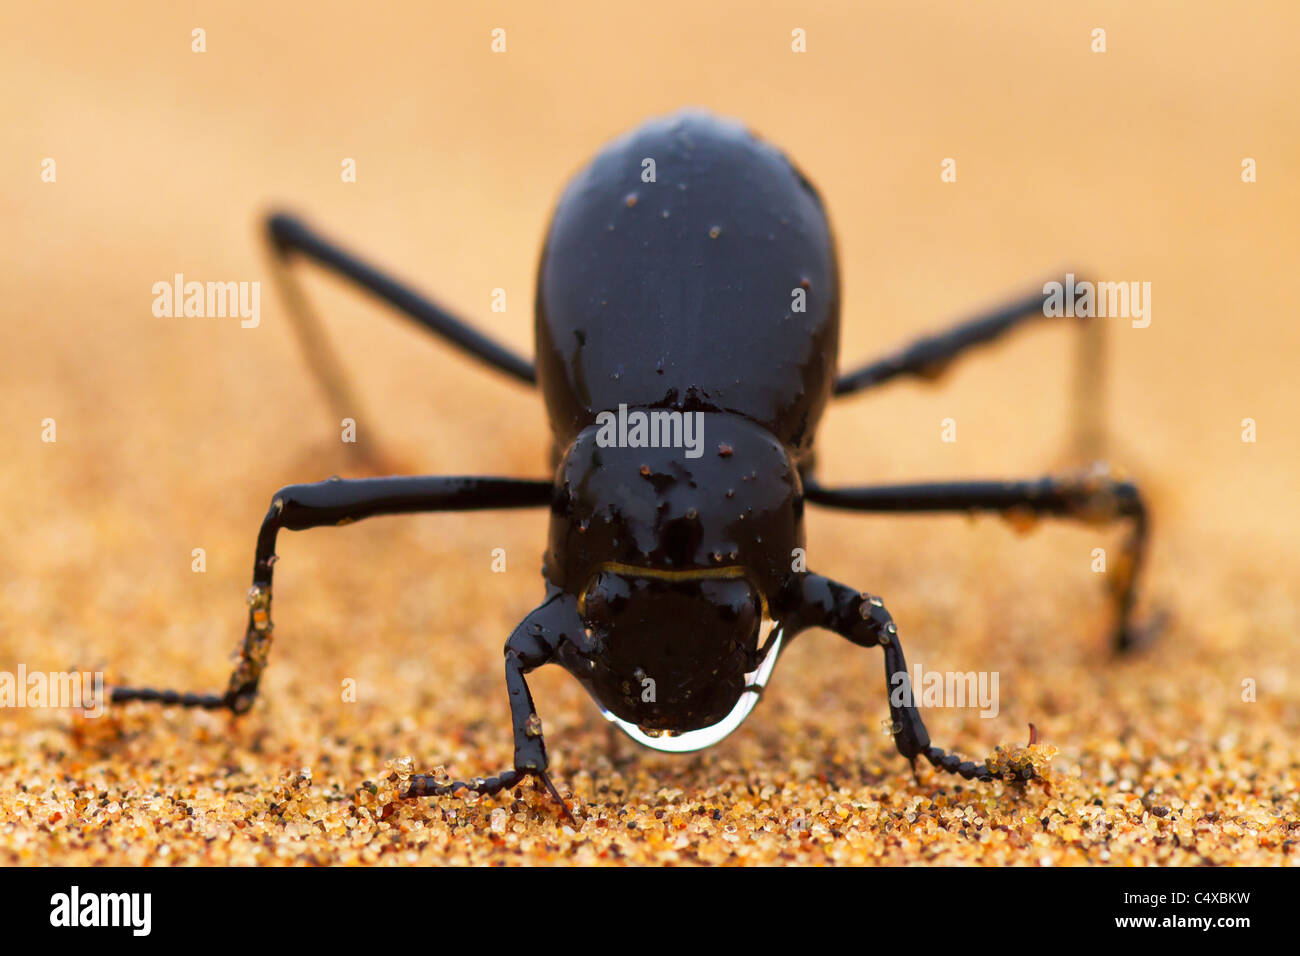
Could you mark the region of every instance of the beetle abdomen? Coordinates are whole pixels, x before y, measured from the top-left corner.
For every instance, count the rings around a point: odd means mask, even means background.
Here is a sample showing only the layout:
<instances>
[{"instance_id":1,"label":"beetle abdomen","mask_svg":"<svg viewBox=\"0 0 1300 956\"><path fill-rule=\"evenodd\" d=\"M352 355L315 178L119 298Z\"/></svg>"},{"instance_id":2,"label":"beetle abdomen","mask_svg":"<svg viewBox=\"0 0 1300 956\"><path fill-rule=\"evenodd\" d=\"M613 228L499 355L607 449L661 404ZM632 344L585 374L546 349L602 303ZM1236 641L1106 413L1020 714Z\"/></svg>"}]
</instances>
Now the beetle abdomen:
<instances>
[{"instance_id":1,"label":"beetle abdomen","mask_svg":"<svg viewBox=\"0 0 1300 956\"><path fill-rule=\"evenodd\" d=\"M556 208L539 268L536 330L538 375L559 445L564 446L601 411L626 405L727 410L757 421L795 451L806 450L833 383L838 342L839 280L832 234L818 194L786 157L736 123L690 110L647 123L606 147L569 185Z\"/></svg>"}]
</instances>

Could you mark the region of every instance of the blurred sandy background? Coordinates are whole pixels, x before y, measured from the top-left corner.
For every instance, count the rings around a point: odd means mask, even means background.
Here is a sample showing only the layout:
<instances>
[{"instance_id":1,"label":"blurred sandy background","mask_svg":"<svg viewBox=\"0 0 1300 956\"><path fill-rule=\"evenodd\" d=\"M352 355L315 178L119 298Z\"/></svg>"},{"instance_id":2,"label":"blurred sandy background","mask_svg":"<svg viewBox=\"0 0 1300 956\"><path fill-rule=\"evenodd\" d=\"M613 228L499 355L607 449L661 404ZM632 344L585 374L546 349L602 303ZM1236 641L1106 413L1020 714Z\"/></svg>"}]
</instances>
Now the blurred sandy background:
<instances>
[{"instance_id":1,"label":"blurred sandy background","mask_svg":"<svg viewBox=\"0 0 1300 956\"><path fill-rule=\"evenodd\" d=\"M649 116L694 104L739 117L786 150L822 191L840 240L845 303L842 366L891 348L1073 265L1104 279L1152 282L1153 321L1146 330L1111 324L1108 411L1120 461L1152 490L1156 527L1147 594L1179 617L1159 647L1135 662L1109 662L1091 548L1117 544L1118 534L1054 525L1023 539L998 520L810 516L810 565L887 598L912 661L937 669L999 669L1003 711L994 722L951 710L926 715L934 741L978 758L1034 719L1082 790L1137 828L1132 847L1165 862L1296 860L1297 627L1300 623L1296 307L1300 7L1285 3L917 3L411 4L395 11L352 4L9 4L0 16L0 239L6 264L1 295L0 669L104 668L127 682L219 690L242 625L256 527L275 488L349 470L334 423L298 352L262 255L260 216L288 207L529 355L534 271L549 211L564 181L605 141ZM348 826L346 841L314 817L280 825L250 803L291 768L313 766L316 791L350 792L396 755L472 777L506 767L510 742L499 646L540 595L541 512L417 517L281 536L276 595L277 643L258 710L232 732L217 716L132 711L95 745L71 742L63 714L0 713L1 860L335 860L341 844L382 857ZM612 824L618 806L742 808L735 827L770 818L774 837L731 841L740 859L959 860L961 828L940 827L938 850L898 834L914 800L953 788L933 774L918 788L877 724L886 714L879 657L826 634L807 634L784 659L762 708L721 748L685 760L607 745L602 721L579 687L557 669L532 679L561 789L598 809L574 844L550 842L555 816L531 790L460 812L454 837L439 806L401 809L370 829L416 859L711 859L712 814L689 814L687 848ZM834 407L820 437L823 477L840 482L1035 475L1064 463L1073 341L1064 328L1039 328L958 365L938 389L903 383ZM413 471L543 476L547 431L538 397L419 334L353 290L307 266L301 272L389 451ZM250 331L231 319L154 319L151 286L179 272L193 279L262 281L262 326ZM1045 794L989 812L1024 817L970 850L978 860L1107 862L1112 849L1037 827ZM242 816L290 841L289 850L233 837L225 816ZM179 793L208 804L199 819L148 801ZM358 679L360 702L339 704L339 681ZM940 183L942 158L957 158L958 183ZM494 547L508 549L508 573L489 572ZM957 444L938 441L944 417L958 421ZM507 29L507 53L490 52L492 28ZM1258 183L1241 182L1242 158L1258 161ZM1107 30L1107 53L1090 52L1092 28ZM339 181L344 157L357 159L357 183ZM207 53L191 53L192 28L206 29ZM807 30L807 53L790 52L793 28ZM57 444L41 442L42 419L57 420ZM207 573L191 573L194 547L207 549ZM507 313L488 309L496 287L507 289ZM1258 702L1240 701L1245 678L1257 680ZM1257 421L1258 442L1240 440L1245 417ZM57 182L41 182L44 158L57 161Z\"/></svg>"}]
</instances>

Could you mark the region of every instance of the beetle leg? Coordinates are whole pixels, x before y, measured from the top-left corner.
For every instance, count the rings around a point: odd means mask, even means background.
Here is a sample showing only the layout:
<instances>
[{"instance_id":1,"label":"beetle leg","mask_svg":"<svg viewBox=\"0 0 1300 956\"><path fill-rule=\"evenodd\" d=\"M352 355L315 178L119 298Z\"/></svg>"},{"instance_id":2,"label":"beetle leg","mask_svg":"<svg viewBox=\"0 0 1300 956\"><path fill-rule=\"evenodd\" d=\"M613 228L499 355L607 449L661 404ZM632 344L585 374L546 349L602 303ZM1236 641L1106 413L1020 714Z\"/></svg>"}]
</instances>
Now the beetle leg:
<instances>
[{"instance_id":1,"label":"beetle leg","mask_svg":"<svg viewBox=\"0 0 1300 956\"><path fill-rule=\"evenodd\" d=\"M945 331L920 338L894 353L867 363L838 377L834 386L835 397L854 394L900 377L914 377L932 381L941 375L956 358L977 347L998 340L1007 334L1036 320L1047 318L1045 305L1049 294L1039 290L992 308ZM1088 462L1104 456L1105 435L1102 397L1105 366L1105 323L1091 317L1075 317L1079 330L1074 389L1074 454Z\"/></svg>"},{"instance_id":2,"label":"beetle leg","mask_svg":"<svg viewBox=\"0 0 1300 956\"><path fill-rule=\"evenodd\" d=\"M551 586L548 598L522 621L512 634L505 647L505 673L510 702L514 741L514 767L493 777L439 784L433 775L420 774L412 778L405 796L411 798L446 795L459 790L488 795L512 788L529 776L538 778L561 807L565 815L576 828L577 822L547 774L548 761L541 724L525 676L530 671L552 661L564 641L578 640L582 624L575 598Z\"/></svg>"},{"instance_id":3,"label":"beetle leg","mask_svg":"<svg viewBox=\"0 0 1300 956\"><path fill-rule=\"evenodd\" d=\"M898 751L910 761L915 773L916 757L923 756L935 768L970 779L989 781L996 779L1027 780L1030 776L991 770L986 764L967 761L932 744L912 694L898 694L900 683L910 691L910 679L895 624L880 598L854 590L825 577L809 572L801 577L802 606L796 613L796 622L800 628L816 626L832 630L861 647L881 646L885 653L886 686L892 720L891 731Z\"/></svg>"},{"instance_id":4,"label":"beetle leg","mask_svg":"<svg viewBox=\"0 0 1300 956\"><path fill-rule=\"evenodd\" d=\"M271 253L272 274L280 288L290 320L311 371L321 385L337 420L349 417L364 422L366 418L342 364L290 265L292 255L304 255L356 284L401 312L422 328L452 343L467 353L527 384L535 384L536 375L533 364L493 341L429 299L321 236L295 217L280 212L267 218L265 225ZM372 468L383 468L383 458L362 450ZM365 445L350 444L349 449L363 450Z\"/></svg>"},{"instance_id":5,"label":"beetle leg","mask_svg":"<svg viewBox=\"0 0 1300 956\"><path fill-rule=\"evenodd\" d=\"M421 512L454 511L541 506L550 503L553 488L549 481L484 477L415 476L342 480L337 478L311 484L286 486L275 494L258 536L252 586L248 592L249 620L226 691L222 694L184 694L171 690L113 687L110 702L142 701L207 709L228 709L239 715L251 708L272 643L271 598L277 534L282 529L296 530L346 524L371 516Z\"/></svg>"},{"instance_id":6,"label":"beetle leg","mask_svg":"<svg viewBox=\"0 0 1300 956\"><path fill-rule=\"evenodd\" d=\"M1115 478L1104 463L1074 474L1019 481L943 482L827 489L806 478L804 487L806 500L820 505L870 513L996 512L1014 522L1046 516L1069 518L1097 525L1124 519L1130 527L1107 583L1115 618L1112 634L1113 647L1120 653L1139 647L1165 624L1165 615L1157 613L1149 623L1137 626L1132 619L1137 593L1137 583L1146 555L1150 524L1148 508L1136 483Z\"/></svg>"},{"instance_id":7,"label":"beetle leg","mask_svg":"<svg viewBox=\"0 0 1300 956\"><path fill-rule=\"evenodd\" d=\"M281 212L268 217L265 224L276 271L293 322L312 369L324 386L337 414L355 414L356 404L339 404L351 399L345 375L298 283L287 267L290 256L300 254L353 282L406 315L411 321L487 364L526 384L536 384L534 364L490 339L436 303L320 235L296 217Z\"/></svg>"}]
</instances>

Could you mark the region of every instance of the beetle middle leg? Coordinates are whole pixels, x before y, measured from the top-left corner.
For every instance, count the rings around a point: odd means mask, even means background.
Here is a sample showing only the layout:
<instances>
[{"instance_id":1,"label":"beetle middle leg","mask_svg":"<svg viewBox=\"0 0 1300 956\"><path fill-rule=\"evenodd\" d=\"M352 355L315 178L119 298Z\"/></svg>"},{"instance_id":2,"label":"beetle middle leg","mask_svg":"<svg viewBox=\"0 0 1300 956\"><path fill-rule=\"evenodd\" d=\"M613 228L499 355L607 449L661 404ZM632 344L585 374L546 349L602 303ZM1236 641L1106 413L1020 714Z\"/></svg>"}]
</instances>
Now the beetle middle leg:
<instances>
[{"instance_id":1,"label":"beetle middle leg","mask_svg":"<svg viewBox=\"0 0 1300 956\"><path fill-rule=\"evenodd\" d=\"M549 481L487 477L415 476L342 480L332 479L316 483L288 486L275 493L257 539L247 630L224 694L197 694L147 688L113 687L110 702L143 701L201 709L227 709L239 715L252 707L272 643L271 598L277 534L282 529L295 530L347 524L371 516L443 511L456 511L543 506L551 501L552 486Z\"/></svg>"},{"instance_id":2,"label":"beetle middle leg","mask_svg":"<svg viewBox=\"0 0 1300 956\"><path fill-rule=\"evenodd\" d=\"M912 693L900 700L896 692L898 681L910 681L896 626L880 598L854 590L823 576L809 572L801 577L793 621L796 628L821 627L836 632L853 643L863 647L882 646L885 656L886 686L892 721L891 730L897 750L915 766L917 757L922 756L937 769L969 779L988 781L995 779L1027 780L1031 777L991 770L986 764L964 760L932 744Z\"/></svg>"},{"instance_id":3,"label":"beetle middle leg","mask_svg":"<svg viewBox=\"0 0 1300 956\"><path fill-rule=\"evenodd\" d=\"M958 357L979 346L990 343L1037 320L1049 318L1045 313L1046 292L1037 291L992 308L945 331L920 338L898 351L840 375L834 384L835 397L854 394L902 377L934 380ZM1073 454L1088 462L1105 457L1105 429L1104 424L1105 322L1093 317L1075 317L1079 332L1073 392Z\"/></svg>"},{"instance_id":4,"label":"beetle middle leg","mask_svg":"<svg viewBox=\"0 0 1300 956\"><path fill-rule=\"evenodd\" d=\"M1129 530L1118 560L1110 572L1109 589L1115 616L1112 639L1115 650L1122 653L1142 645L1163 624L1160 616L1143 627L1132 622L1137 581L1146 555L1149 531L1149 511L1135 483L1115 479L1103 466L1069 475L1014 481L963 481L827 489L806 478L805 499L816 504L856 511L879 513L951 513L994 512L1009 516L1055 516L1102 524L1120 520L1129 522Z\"/></svg>"}]
</instances>

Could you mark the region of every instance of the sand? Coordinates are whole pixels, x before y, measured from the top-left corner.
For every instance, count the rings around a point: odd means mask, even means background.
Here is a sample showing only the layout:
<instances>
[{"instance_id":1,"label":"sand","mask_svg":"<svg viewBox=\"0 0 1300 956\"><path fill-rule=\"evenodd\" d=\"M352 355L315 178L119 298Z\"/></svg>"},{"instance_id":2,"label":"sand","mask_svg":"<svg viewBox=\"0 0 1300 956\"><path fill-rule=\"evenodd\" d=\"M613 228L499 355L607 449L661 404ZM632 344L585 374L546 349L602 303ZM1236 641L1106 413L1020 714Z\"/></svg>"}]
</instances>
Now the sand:
<instances>
[{"instance_id":1,"label":"sand","mask_svg":"<svg viewBox=\"0 0 1300 956\"><path fill-rule=\"evenodd\" d=\"M796 639L754 715L721 746L690 756L657 755L616 736L567 674L543 669L531 680L558 786L580 825L576 830L532 783L493 799L396 800L403 774L440 768L459 779L505 770L512 756L500 645L539 598L545 515L523 511L378 520L281 536L274 648L258 705L244 718L131 706L91 720L51 707L0 710L0 864L1291 864L1300 859L1297 478L1295 264L1299 254L1294 6L1180 5L1175 15L1102 4L1055 11L1036 5L826 5L818 12L679 4L657 7L375 12L346 5L305 16L244 3L196 14L159 3L120 13L55 3L5 11L7 116L0 128L6 271L1 356L0 671L101 670L108 680L218 692L242 631L255 534L275 488L359 470L298 351L259 247L258 216L279 204L295 209L529 354L533 273L548 212L563 181L602 141L645 118L692 102L742 117L793 155L826 196L844 256L844 365L896 346L1065 268L1153 286L1150 326L1108 325L1110 456L1149 491L1156 528L1142 609L1173 614L1159 643L1125 661L1111 658L1094 548L1116 549L1121 531L1047 522L1025 535L1001 520L809 515L809 566L886 598L913 667L999 673L999 713L950 708L925 712L935 743L977 759L1038 729L1048 785L969 784L923 768L918 782L887 736L882 656L820 631ZM819 438L822 475L830 483L1034 475L1069 466L1071 339L1066 329L1038 328L960 364L936 385L897 384L834 406ZM549 439L538 396L430 342L335 280L307 269L303 281L356 377L362 445L409 472L543 476ZM198 280L262 281L260 321L154 317L152 285L179 272ZM490 29L508 28L507 53L490 53ZM808 53L789 52L794 27L807 29ZM944 157L957 159L957 183L939 181ZM207 53L190 52L194 27L207 29ZM1088 49L1096 26L1107 29L1107 53ZM1258 182L1241 182L1244 157L1257 160ZM56 159L57 181L41 182L42 159ZM347 157L357 160L357 183L339 180Z\"/></svg>"}]
</instances>

